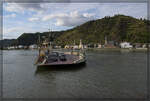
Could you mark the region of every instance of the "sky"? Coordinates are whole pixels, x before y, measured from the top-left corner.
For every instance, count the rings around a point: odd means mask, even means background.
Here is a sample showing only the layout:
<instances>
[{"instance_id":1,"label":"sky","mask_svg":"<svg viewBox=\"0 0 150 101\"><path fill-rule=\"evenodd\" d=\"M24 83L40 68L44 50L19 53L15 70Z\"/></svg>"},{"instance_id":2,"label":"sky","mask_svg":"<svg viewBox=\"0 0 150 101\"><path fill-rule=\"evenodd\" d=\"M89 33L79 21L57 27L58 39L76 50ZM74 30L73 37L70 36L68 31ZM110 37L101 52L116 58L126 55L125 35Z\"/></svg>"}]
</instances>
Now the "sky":
<instances>
[{"instance_id":1,"label":"sky","mask_svg":"<svg viewBox=\"0 0 150 101\"><path fill-rule=\"evenodd\" d=\"M49 30L48 29L52 31L58 31L70 29L74 27L82 24L86 22L91 20L100 19L106 16L112 16L116 14L123 14L129 16L131 16L137 18L147 18L147 3L4 3L3 6L3 39L10 39L19 37L21 34L26 33L44 32Z\"/></svg>"}]
</instances>

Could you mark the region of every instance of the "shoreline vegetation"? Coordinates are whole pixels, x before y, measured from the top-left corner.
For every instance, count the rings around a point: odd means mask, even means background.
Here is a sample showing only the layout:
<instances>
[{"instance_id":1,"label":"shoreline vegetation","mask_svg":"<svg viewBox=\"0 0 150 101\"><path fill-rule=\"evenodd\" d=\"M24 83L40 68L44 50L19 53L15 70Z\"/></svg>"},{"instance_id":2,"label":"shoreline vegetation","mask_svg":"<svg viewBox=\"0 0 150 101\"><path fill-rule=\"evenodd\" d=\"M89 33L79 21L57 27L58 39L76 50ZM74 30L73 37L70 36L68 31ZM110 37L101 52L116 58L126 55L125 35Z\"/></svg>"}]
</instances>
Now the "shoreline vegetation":
<instances>
[{"instance_id":1,"label":"shoreline vegetation","mask_svg":"<svg viewBox=\"0 0 150 101\"><path fill-rule=\"evenodd\" d=\"M118 14L111 17L109 16L107 16L101 19L92 20L68 30L62 31L41 32L31 33L24 33L21 35L16 39L8 39L0 40L0 48L3 49L9 47L9 48L18 47L28 47L32 45L39 45L39 36L40 38L40 42L42 42L45 38L50 37L51 37L51 40L53 40L54 46L59 46L63 48L65 47L69 47L73 45L77 45L81 42L79 41L82 40L82 43L88 47L92 48L96 46L105 45L104 48L108 48L120 47L121 42L124 48L125 44L129 47L138 48L146 48L146 44L148 44L150 43L148 38L150 37L149 33L146 29L150 28L150 21L145 19L139 19L129 16L122 15Z\"/></svg>"},{"instance_id":2,"label":"shoreline vegetation","mask_svg":"<svg viewBox=\"0 0 150 101\"><path fill-rule=\"evenodd\" d=\"M99 49L95 48L90 48L92 49L88 49L86 50L93 51L120 51L124 52L122 51L127 52L147 52L148 49L146 48L134 48L130 49L124 48L103 48Z\"/></svg>"},{"instance_id":3,"label":"shoreline vegetation","mask_svg":"<svg viewBox=\"0 0 150 101\"><path fill-rule=\"evenodd\" d=\"M89 51L109 51L107 52L112 51L116 51L129 52L146 52L149 50L146 48L89 48L84 50ZM5 50L39 50L37 49L2 49ZM53 49L56 51L67 51L71 49L60 48L62 49Z\"/></svg>"}]
</instances>

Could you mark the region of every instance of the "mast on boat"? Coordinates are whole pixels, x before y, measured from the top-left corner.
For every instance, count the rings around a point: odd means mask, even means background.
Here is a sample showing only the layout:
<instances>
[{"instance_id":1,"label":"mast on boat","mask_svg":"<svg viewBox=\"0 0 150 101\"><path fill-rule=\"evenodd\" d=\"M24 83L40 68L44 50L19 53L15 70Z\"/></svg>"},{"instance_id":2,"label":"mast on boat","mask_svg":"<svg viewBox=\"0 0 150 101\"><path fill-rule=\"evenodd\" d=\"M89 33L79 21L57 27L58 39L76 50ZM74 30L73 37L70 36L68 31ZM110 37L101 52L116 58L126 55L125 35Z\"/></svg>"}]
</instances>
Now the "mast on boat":
<instances>
[{"instance_id":1,"label":"mast on boat","mask_svg":"<svg viewBox=\"0 0 150 101\"><path fill-rule=\"evenodd\" d=\"M48 29L49 31L48 37L49 41L48 39L49 47L49 51L52 51L53 48L52 44L53 46L53 34L51 29L50 28Z\"/></svg>"},{"instance_id":2,"label":"mast on boat","mask_svg":"<svg viewBox=\"0 0 150 101\"><path fill-rule=\"evenodd\" d=\"M40 46L40 35L38 35L38 49Z\"/></svg>"}]
</instances>

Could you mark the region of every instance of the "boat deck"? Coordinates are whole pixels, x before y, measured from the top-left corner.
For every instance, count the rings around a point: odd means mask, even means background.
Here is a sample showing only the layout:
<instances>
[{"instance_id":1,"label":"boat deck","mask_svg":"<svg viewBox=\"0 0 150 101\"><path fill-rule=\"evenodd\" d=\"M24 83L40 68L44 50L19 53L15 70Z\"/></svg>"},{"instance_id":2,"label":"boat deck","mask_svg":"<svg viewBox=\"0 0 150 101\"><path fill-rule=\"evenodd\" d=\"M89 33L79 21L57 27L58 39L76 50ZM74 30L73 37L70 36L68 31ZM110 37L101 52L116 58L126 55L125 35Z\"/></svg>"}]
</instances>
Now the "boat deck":
<instances>
[{"instance_id":1,"label":"boat deck","mask_svg":"<svg viewBox=\"0 0 150 101\"><path fill-rule=\"evenodd\" d=\"M70 55L66 54L66 61L61 61L59 58L58 61L54 62L49 62L41 65L69 65L74 64L74 61L79 60L79 56L74 55Z\"/></svg>"}]
</instances>

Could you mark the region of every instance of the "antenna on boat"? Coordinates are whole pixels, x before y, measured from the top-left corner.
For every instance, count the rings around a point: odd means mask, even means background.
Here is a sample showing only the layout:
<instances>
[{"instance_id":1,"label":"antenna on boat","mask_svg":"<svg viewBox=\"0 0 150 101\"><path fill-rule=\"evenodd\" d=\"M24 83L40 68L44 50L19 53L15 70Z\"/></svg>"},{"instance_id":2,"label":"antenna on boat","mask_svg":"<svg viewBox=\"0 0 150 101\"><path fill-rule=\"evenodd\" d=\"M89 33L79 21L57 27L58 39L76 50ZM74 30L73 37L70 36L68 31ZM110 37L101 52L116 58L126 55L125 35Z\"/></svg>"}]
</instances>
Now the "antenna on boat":
<instances>
[{"instance_id":1,"label":"antenna on boat","mask_svg":"<svg viewBox=\"0 0 150 101\"><path fill-rule=\"evenodd\" d=\"M38 35L38 44L40 48L40 43L41 39L40 41L40 35Z\"/></svg>"},{"instance_id":2,"label":"antenna on boat","mask_svg":"<svg viewBox=\"0 0 150 101\"><path fill-rule=\"evenodd\" d=\"M48 33L48 40L50 43L50 27L48 30L49 35Z\"/></svg>"},{"instance_id":3,"label":"antenna on boat","mask_svg":"<svg viewBox=\"0 0 150 101\"><path fill-rule=\"evenodd\" d=\"M38 35L38 43L39 55L40 55L41 44L40 40L41 42L40 37L40 35Z\"/></svg>"},{"instance_id":4,"label":"antenna on boat","mask_svg":"<svg viewBox=\"0 0 150 101\"><path fill-rule=\"evenodd\" d=\"M52 50L52 41L51 43L52 38L50 26L49 27L48 31L49 30L48 38L49 40L48 39L49 43L49 50Z\"/></svg>"}]
</instances>

